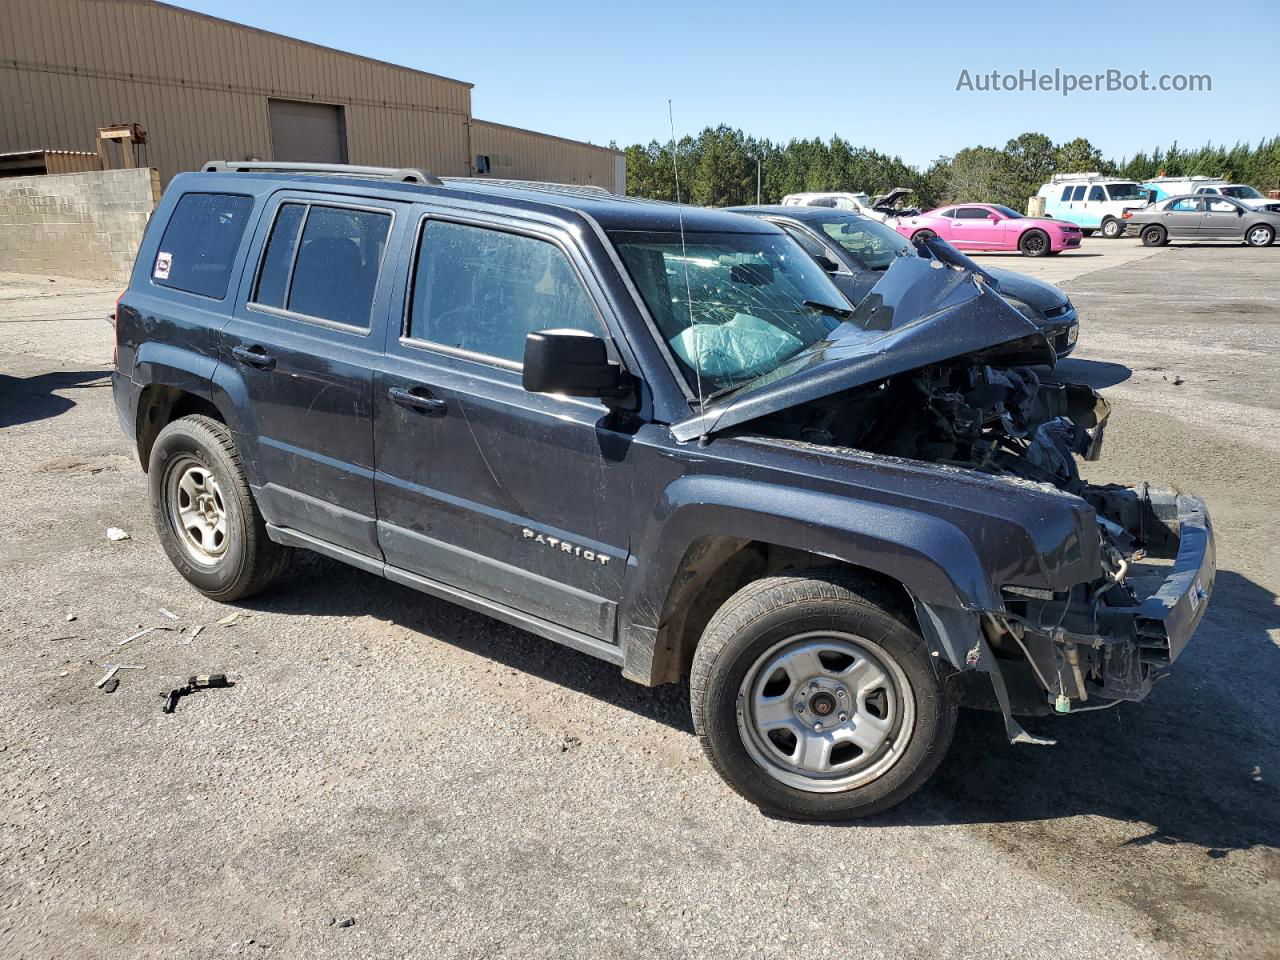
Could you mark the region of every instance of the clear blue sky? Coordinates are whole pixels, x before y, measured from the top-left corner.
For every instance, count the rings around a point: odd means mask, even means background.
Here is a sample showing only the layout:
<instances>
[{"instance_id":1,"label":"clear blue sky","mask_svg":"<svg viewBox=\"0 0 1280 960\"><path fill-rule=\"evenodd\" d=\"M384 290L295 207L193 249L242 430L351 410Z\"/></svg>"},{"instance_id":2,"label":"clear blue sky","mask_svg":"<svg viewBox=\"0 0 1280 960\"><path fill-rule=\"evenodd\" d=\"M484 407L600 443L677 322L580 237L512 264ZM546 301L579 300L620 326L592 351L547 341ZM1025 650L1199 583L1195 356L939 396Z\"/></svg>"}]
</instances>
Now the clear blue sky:
<instances>
[{"instance_id":1,"label":"clear blue sky","mask_svg":"<svg viewBox=\"0 0 1280 960\"><path fill-rule=\"evenodd\" d=\"M406 0L174 0L181 6L284 34L474 83L473 112L476 117L603 144L668 139L666 100L672 97L678 134L722 122L774 140L837 134L919 165L976 143L999 146L1016 134L1034 129L1060 141L1083 135L1115 158L1158 145L1249 142L1280 134L1280 52L1280 1L1244 0L1227 5L1169 0L1148 3L1022 2L775 3L560 2L410 2ZM1116 70L1212 75L1212 92L979 93L955 91L961 70L1015 72L1023 68L1084 74Z\"/></svg>"}]
</instances>

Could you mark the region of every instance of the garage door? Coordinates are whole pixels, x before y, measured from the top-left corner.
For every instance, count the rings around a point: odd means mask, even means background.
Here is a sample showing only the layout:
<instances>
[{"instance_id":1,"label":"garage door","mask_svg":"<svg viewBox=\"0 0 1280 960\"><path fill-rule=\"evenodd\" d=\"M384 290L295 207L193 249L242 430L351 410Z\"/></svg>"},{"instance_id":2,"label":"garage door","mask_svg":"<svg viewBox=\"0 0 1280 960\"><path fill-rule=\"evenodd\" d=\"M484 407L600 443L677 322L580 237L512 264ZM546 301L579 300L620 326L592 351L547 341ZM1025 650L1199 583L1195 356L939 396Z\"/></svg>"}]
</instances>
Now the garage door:
<instances>
[{"instance_id":1,"label":"garage door","mask_svg":"<svg viewBox=\"0 0 1280 960\"><path fill-rule=\"evenodd\" d=\"M272 143L273 159L279 161L346 163L347 157L343 107L326 104L270 99L268 103Z\"/></svg>"}]
</instances>

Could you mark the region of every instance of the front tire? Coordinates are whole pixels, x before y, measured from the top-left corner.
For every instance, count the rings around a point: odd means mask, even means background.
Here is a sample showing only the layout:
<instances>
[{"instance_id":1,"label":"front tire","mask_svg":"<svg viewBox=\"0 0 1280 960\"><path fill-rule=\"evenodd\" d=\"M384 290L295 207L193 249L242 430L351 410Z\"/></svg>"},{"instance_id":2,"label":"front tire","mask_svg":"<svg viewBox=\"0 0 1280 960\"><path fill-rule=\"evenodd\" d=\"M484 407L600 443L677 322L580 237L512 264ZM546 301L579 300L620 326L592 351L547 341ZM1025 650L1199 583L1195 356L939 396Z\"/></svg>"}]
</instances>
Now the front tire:
<instances>
[{"instance_id":1,"label":"front tire","mask_svg":"<svg viewBox=\"0 0 1280 960\"><path fill-rule=\"evenodd\" d=\"M1246 234L1245 241L1247 245L1255 247L1265 247L1270 245L1274 242L1275 236L1275 232L1273 228L1264 224L1260 224L1249 229Z\"/></svg>"},{"instance_id":2,"label":"front tire","mask_svg":"<svg viewBox=\"0 0 1280 960\"><path fill-rule=\"evenodd\" d=\"M1163 227L1157 226L1150 226L1143 229L1141 235L1142 242L1145 246L1152 247L1162 246L1168 243L1168 237L1167 232Z\"/></svg>"},{"instance_id":3,"label":"front tire","mask_svg":"<svg viewBox=\"0 0 1280 960\"><path fill-rule=\"evenodd\" d=\"M956 702L940 678L924 640L895 597L845 571L829 570L802 576L778 576L755 581L734 594L712 618L695 653L690 680L693 721L702 746L715 769L741 795L768 813L802 820L845 820L875 815L907 799L934 771L950 746L956 719Z\"/></svg>"},{"instance_id":4,"label":"front tire","mask_svg":"<svg viewBox=\"0 0 1280 960\"><path fill-rule=\"evenodd\" d=\"M1019 241L1019 248L1022 254L1029 257L1040 257L1049 253L1051 246L1050 238L1044 231L1037 229L1026 230Z\"/></svg>"},{"instance_id":5,"label":"front tire","mask_svg":"<svg viewBox=\"0 0 1280 960\"><path fill-rule=\"evenodd\" d=\"M1120 237L1124 231L1125 227L1122 221L1112 218L1108 218L1101 224L1101 233L1104 238L1109 239L1115 239Z\"/></svg>"},{"instance_id":6,"label":"front tire","mask_svg":"<svg viewBox=\"0 0 1280 960\"><path fill-rule=\"evenodd\" d=\"M193 415L171 422L159 433L151 452L148 470L153 521L163 548L181 575L206 596L221 602L231 602L261 591L284 570L292 551L269 540L264 520L253 498L235 445L225 425L207 416Z\"/></svg>"}]
</instances>

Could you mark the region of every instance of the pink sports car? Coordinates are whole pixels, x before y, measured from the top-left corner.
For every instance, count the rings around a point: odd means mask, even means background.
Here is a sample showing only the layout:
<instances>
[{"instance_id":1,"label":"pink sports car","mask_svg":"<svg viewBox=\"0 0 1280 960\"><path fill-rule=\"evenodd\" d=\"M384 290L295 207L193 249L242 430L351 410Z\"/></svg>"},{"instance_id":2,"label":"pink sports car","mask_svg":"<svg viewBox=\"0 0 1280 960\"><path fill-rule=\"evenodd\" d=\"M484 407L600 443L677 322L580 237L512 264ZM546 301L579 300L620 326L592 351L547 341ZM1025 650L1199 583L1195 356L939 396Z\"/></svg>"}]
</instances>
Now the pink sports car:
<instances>
[{"instance_id":1,"label":"pink sports car","mask_svg":"<svg viewBox=\"0 0 1280 960\"><path fill-rule=\"evenodd\" d=\"M992 204L964 204L944 206L922 214L900 217L895 226L898 232L917 243L924 239L937 236L961 250L1019 251L1024 255L1034 257L1057 254L1066 249L1079 248L1082 238L1081 228L1070 222L1048 218L1029 218L1006 206Z\"/></svg>"}]
</instances>

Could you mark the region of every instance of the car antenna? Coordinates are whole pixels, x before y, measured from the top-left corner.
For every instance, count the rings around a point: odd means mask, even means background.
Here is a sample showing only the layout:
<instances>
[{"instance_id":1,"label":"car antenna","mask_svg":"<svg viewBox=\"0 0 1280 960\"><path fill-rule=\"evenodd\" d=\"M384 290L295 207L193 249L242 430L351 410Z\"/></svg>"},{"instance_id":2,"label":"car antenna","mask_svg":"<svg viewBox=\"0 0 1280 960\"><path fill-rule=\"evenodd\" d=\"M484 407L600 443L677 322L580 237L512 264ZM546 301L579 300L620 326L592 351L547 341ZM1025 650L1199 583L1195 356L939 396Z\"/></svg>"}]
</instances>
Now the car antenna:
<instances>
[{"instance_id":1,"label":"car antenna","mask_svg":"<svg viewBox=\"0 0 1280 960\"><path fill-rule=\"evenodd\" d=\"M668 102L668 110L671 139L671 151L675 184L675 195L681 245L683 271L686 289L686 303L693 340L694 356L694 368L700 416L705 417L705 402L701 379L700 369L702 358L700 346L700 336L696 328L692 309L691 288L681 201L677 157L677 143L675 135L672 101L669 97Z\"/></svg>"}]
</instances>

